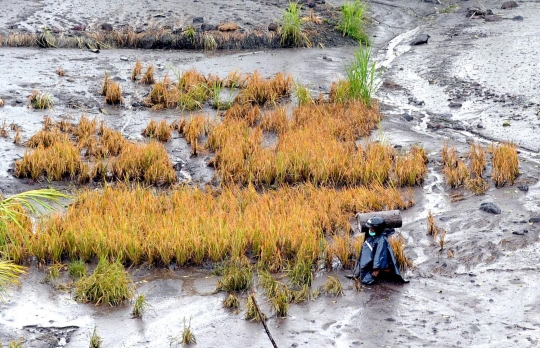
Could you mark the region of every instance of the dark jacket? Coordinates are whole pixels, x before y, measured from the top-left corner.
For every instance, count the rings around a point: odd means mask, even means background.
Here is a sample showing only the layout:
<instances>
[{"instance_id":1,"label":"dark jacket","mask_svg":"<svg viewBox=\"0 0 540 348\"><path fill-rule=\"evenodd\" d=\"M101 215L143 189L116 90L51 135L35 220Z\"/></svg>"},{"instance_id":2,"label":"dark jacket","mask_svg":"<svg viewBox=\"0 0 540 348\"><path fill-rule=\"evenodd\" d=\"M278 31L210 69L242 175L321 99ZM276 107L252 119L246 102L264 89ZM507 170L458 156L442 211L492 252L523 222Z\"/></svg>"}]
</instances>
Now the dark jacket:
<instances>
[{"instance_id":1,"label":"dark jacket","mask_svg":"<svg viewBox=\"0 0 540 348\"><path fill-rule=\"evenodd\" d=\"M381 233L371 237L367 232L366 237L356 264L354 271L354 277L361 279L363 284L372 284L375 280L371 273L376 269L380 269L378 278L382 278L399 283L404 283L408 282L403 279L400 273L395 257L388 239L389 236L393 234L396 230L387 228ZM384 270L389 268L390 272L384 272Z\"/></svg>"}]
</instances>

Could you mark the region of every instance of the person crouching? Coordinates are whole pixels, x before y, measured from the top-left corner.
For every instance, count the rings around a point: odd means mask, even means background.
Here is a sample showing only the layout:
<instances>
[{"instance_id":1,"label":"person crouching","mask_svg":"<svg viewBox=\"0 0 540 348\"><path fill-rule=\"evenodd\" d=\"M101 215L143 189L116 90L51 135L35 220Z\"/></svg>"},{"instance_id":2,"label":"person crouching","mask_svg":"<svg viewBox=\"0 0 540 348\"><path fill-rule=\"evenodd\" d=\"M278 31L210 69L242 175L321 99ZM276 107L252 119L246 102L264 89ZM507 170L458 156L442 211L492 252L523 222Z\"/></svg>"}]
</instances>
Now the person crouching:
<instances>
[{"instance_id":1,"label":"person crouching","mask_svg":"<svg viewBox=\"0 0 540 348\"><path fill-rule=\"evenodd\" d=\"M378 279L384 279L399 283L409 283L401 275L393 251L389 242L388 237L395 233L394 228L385 228L385 222L383 218L379 217L372 217L367 221L366 225L369 229L365 236L365 240L363 244L353 273L353 277L361 280L362 284L368 285L372 284Z\"/></svg>"}]
</instances>

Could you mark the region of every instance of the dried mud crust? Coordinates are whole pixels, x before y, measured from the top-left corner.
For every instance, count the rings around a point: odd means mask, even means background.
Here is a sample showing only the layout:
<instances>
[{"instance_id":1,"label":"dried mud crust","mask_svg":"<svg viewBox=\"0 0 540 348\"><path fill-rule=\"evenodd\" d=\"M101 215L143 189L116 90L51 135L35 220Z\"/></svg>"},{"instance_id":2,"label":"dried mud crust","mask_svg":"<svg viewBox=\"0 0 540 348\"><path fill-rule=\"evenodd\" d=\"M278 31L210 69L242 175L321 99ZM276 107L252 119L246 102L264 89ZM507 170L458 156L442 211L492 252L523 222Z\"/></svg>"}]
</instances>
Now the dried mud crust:
<instances>
[{"instance_id":1,"label":"dried mud crust","mask_svg":"<svg viewBox=\"0 0 540 348\"><path fill-rule=\"evenodd\" d=\"M173 24L164 24L159 21L143 27L137 26L130 23L115 25L107 23L88 27L82 24L58 26L47 26L29 29L19 24L12 24L0 29L0 46L21 47L68 48L94 49L113 48L166 49L224 50L241 49L279 48L292 46L281 41L279 25L285 6L276 4L270 6L266 3L261 5L261 16L255 25L250 21L243 25L239 18L224 17L220 12L221 21L210 24L205 23L204 17L192 18L190 24L185 25ZM313 9L303 8L302 13L303 23L302 27L311 43L298 43L298 46L331 47L357 44L355 40L343 36L337 29L337 24L341 14L340 8L327 4L320 4ZM219 23L230 23L234 30L228 31ZM317 21L309 20L310 16ZM270 31L269 24L274 26ZM274 7L280 10L275 12Z\"/></svg>"}]
</instances>

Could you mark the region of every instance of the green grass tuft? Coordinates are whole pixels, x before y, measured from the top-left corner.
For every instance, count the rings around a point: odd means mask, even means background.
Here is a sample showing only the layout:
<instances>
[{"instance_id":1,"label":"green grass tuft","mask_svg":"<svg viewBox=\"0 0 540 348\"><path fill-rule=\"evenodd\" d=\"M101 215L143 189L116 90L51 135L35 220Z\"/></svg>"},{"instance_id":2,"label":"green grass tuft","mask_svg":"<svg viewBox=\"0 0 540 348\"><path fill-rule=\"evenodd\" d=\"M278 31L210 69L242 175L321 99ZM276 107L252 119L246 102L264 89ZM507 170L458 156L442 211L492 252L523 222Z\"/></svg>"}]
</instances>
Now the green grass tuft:
<instances>
[{"instance_id":1,"label":"green grass tuft","mask_svg":"<svg viewBox=\"0 0 540 348\"><path fill-rule=\"evenodd\" d=\"M117 305L132 298L134 293L134 286L130 276L120 262L111 263L105 259L101 259L93 273L89 276L79 279L75 284L76 300L82 302L91 302L97 304L102 304Z\"/></svg>"},{"instance_id":2,"label":"green grass tuft","mask_svg":"<svg viewBox=\"0 0 540 348\"><path fill-rule=\"evenodd\" d=\"M71 262L68 267L69 273L72 277L76 278L80 278L86 276L87 271L87 267L84 261L82 260L78 260Z\"/></svg>"},{"instance_id":3,"label":"green grass tuft","mask_svg":"<svg viewBox=\"0 0 540 348\"><path fill-rule=\"evenodd\" d=\"M290 2L288 8L284 11L283 24L281 28L281 45L284 47L313 47L311 42L303 31L301 27L301 20L300 16L301 10L301 6L296 2Z\"/></svg>"},{"instance_id":4,"label":"green grass tuft","mask_svg":"<svg viewBox=\"0 0 540 348\"><path fill-rule=\"evenodd\" d=\"M371 98L372 94L374 93L378 86L376 68L375 62L370 64L371 50L369 47L365 47L360 46L358 50L355 54L353 62L346 68L347 81L349 85L348 94L349 99L362 101L367 106L371 106L372 103Z\"/></svg>"},{"instance_id":5,"label":"green grass tuft","mask_svg":"<svg viewBox=\"0 0 540 348\"><path fill-rule=\"evenodd\" d=\"M353 2L347 2L343 5L341 18L338 24L338 29L342 32L343 36L348 36L363 44L369 45L369 40L365 32L365 15L367 8L366 2L360 0L356 0Z\"/></svg>"}]
</instances>

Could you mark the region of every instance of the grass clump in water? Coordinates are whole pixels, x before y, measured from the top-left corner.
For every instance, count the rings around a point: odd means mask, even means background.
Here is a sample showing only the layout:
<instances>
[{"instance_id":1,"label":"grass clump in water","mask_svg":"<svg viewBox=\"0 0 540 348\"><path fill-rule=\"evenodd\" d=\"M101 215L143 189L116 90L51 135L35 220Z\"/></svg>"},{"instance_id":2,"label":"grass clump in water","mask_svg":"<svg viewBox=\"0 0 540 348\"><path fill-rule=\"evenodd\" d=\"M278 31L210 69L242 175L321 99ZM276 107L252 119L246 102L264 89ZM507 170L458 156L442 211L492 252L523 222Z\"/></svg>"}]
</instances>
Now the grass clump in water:
<instances>
[{"instance_id":1,"label":"grass clump in water","mask_svg":"<svg viewBox=\"0 0 540 348\"><path fill-rule=\"evenodd\" d=\"M132 298L134 293L134 286L130 276L124 268L122 264L118 262L111 263L105 259L101 259L93 273L89 276L79 279L75 284L76 300L82 302L89 302L97 304L107 304L112 306L120 304Z\"/></svg>"},{"instance_id":2,"label":"grass clump in water","mask_svg":"<svg viewBox=\"0 0 540 348\"><path fill-rule=\"evenodd\" d=\"M231 308L236 310L239 309L240 305L240 301L238 297L234 294L229 294L229 295L223 302L223 306L226 308Z\"/></svg>"},{"instance_id":3,"label":"grass clump in water","mask_svg":"<svg viewBox=\"0 0 540 348\"><path fill-rule=\"evenodd\" d=\"M504 143L496 146L494 145L491 146L493 171L492 178L498 188L507 184L512 185L519 174L519 159L517 153L516 146L511 143Z\"/></svg>"},{"instance_id":4,"label":"grass clump in water","mask_svg":"<svg viewBox=\"0 0 540 348\"><path fill-rule=\"evenodd\" d=\"M246 320L254 320L258 323L260 323L264 320L265 321L268 319L266 315L262 312L258 312L255 302L254 295L252 294L248 296L248 300L246 306L246 312L245 316Z\"/></svg>"},{"instance_id":5,"label":"grass clump in water","mask_svg":"<svg viewBox=\"0 0 540 348\"><path fill-rule=\"evenodd\" d=\"M365 15L367 8L366 2L360 0L356 0L352 2L347 1L343 6L340 20L338 24L338 29L342 32L343 36L348 36L360 42L360 43L369 44L369 40L365 32Z\"/></svg>"},{"instance_id":6,"label":"grass clump in water","mask_svg":"<svg viewBox=\"0 0 540 348\"><path fill-rule=\"evenodd\" d=\"M157 122L152 119L142 133L143 136L152 138L162 142L166 142L171 139L172 135L171 127L168 125L166 120L164 120Z\"/></svg>"},{"instance_id":7,"label":"grass clump in water","mask_svg":"<svg viewBox=\"0 0 540 348\"><path fill-rule=\"evenodd\" d=\"M134 81L137 79L138 79L142 72L142 63L137 58L137 60L134 67L133 67L131 76L131 80Z\"/></svg>"},{"instance_id":8,"label":"grass clump in water","mask_svg":"<svg viewBox=\"0 0 540 348\"><path fill-rule=\"evenodd\" d=\"M329 295L336 296L343 296L344 294L343 287L341 283L337 277L332 276L328 276L328 279L322 287L321 292Z\"/></svg>"},{"instance_id":9,"label":"grass clump in water","mask_svg":"<svg viewBox=\"0 0 540 348\"><path fill-rule=\"evenodd\" d=\"M97 327L94 327L93 333L92 334L90 338L90 343L89 348L98 348L102 347L103 340L101 338L98 334L97 331Z\"/></svg>"},{"instance_id":10,"label":"grass clump in water","mask_svg":"<svg viewBox=\"0 0 540 348\"><path fill-rule=\"evenodd\" d=\"M54 102L51 96L47 93L43 93L38 91L39 90L34 90L30 96L29 97L29 101L31 105L32 108L37 109L49 109L53 107L54 106Z\"/></svg>"},{"instance_id":11,"label":"grass clump in water","mask_svg":"<svg viewBox=\"0 0 540 348\"><path fill-rule=\"evenodd\" d=\"M131 314L133 318L142 318L143 314L147 308L148 307L148 303L146 299L146 295L145 294L141 294L136 297Z\"/></svg>"}]
</instances>

